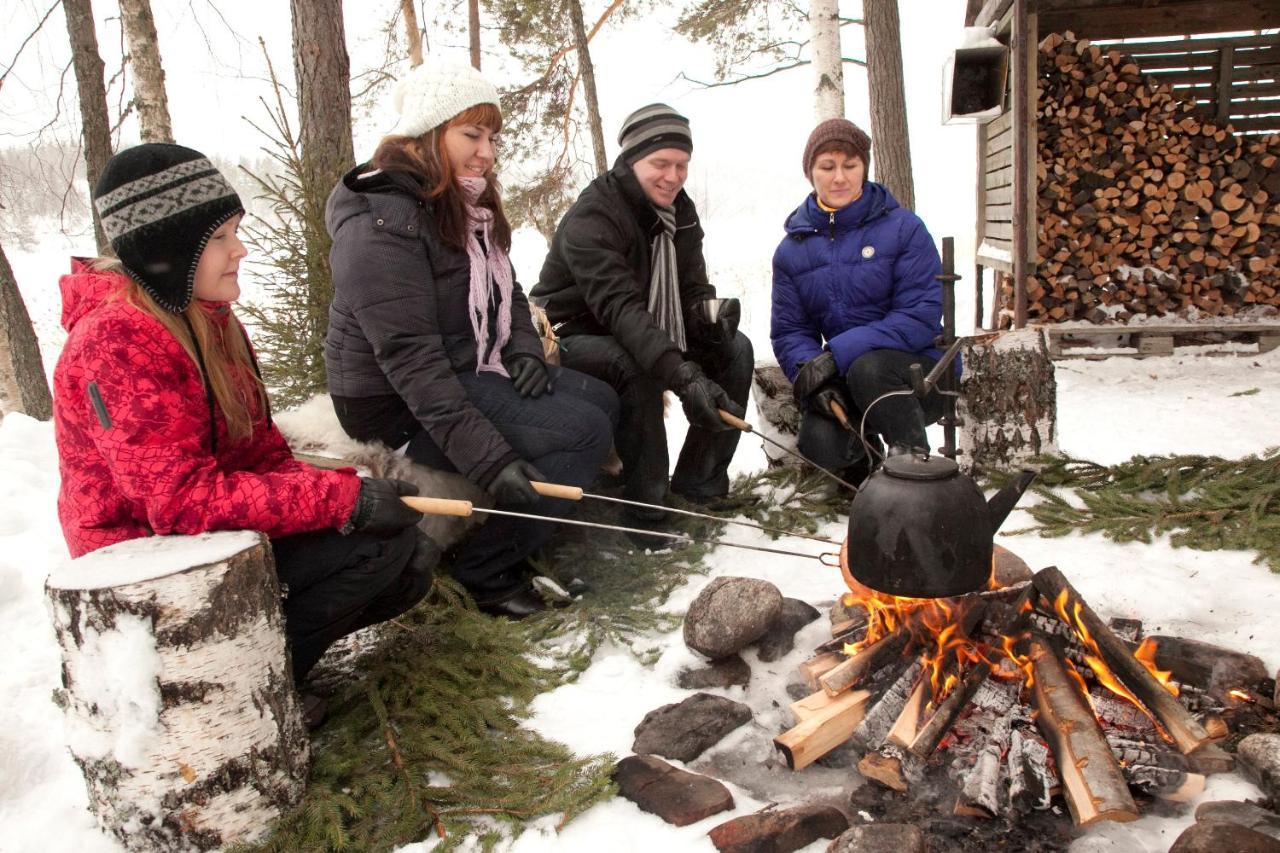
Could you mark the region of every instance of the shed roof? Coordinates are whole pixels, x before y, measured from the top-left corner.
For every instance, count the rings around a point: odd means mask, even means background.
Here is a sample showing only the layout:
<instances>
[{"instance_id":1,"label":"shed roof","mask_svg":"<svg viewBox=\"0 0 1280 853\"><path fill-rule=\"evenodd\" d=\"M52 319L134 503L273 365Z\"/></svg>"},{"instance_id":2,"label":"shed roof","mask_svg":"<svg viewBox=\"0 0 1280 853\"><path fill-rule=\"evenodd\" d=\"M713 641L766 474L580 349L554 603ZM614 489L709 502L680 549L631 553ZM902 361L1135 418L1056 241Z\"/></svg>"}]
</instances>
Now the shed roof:
<instances>
[{"instance_id":1,"label":"shed roof","mask_svg":"<svg viewBox=\"0 0 1280 853\"><path fill-rule=\"evenodd\" d=\"M1094 39L1110 39L1182 35L1276 28L1280 26L1280 4L1273 0L1028 0L1028 11L1038 13L1038 29L1040 33L1072 31L1078 36ZM986 25L1002 18L1013 0L968 0L965 26Z\"/></svg>"}]
</instances>

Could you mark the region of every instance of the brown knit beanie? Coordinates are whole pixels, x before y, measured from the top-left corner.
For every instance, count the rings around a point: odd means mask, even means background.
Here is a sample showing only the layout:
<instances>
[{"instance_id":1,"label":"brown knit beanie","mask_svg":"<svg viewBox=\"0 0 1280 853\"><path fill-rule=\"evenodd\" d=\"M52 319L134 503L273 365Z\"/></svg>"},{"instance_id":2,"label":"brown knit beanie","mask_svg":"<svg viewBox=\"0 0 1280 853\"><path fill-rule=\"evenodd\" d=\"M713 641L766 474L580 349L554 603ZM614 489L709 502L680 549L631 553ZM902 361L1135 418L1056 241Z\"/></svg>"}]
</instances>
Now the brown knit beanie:
<instances>
[{"instance_id":1,"label":"brown knit beanie","mask_svg":"<svg viewBox=\"0 0 1280 853\"><path fill-rule=\"evenodd\" d=\"M810 178L813 163L822 147L833 142L840 142L849 145L864 163L866 173L870 172L871 139L866 133L851 122L843 118L832 118L824 121L817 125L811 133L805 146L802 164L806 180Z\"/></svg>"}]
</instances>

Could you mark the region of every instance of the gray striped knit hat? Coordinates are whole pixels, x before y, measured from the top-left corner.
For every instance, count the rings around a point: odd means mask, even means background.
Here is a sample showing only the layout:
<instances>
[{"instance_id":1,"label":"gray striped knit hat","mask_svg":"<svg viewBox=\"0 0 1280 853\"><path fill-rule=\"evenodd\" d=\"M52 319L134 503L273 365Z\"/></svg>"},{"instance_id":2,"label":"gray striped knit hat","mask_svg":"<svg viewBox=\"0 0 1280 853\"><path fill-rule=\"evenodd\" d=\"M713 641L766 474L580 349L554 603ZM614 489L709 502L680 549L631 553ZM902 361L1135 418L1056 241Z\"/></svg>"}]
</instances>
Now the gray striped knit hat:
<instances>
[{"instance_id":1,"label":"gray striped knit hat","mask_svg":"<svg viewBox=\"0 0 1280 853\"><path fill-rule=\"evenodd\" d=\"M106 235L128 274L164 309L176 314L185 310L192 300L196 267L206 245L216 228L245 210L238 195L217 168L200 152L175 144L148 143L118 152L108 163L94 191L94 203Z\"/></svg>"},{"instance_id":2,"label":"gray striped knit hat","mask_svg":"<svg viewBox=\"0 0 1280 853\"><path fill-rule=\"evenodd\" d=\"M692 154L692 139L688 120L666 104L655 103L640 108L632 113L624 120L618 139L621 149L620 158L629 165L655 151L665 148L674 148Z\"/></svg>"}]
</instances>

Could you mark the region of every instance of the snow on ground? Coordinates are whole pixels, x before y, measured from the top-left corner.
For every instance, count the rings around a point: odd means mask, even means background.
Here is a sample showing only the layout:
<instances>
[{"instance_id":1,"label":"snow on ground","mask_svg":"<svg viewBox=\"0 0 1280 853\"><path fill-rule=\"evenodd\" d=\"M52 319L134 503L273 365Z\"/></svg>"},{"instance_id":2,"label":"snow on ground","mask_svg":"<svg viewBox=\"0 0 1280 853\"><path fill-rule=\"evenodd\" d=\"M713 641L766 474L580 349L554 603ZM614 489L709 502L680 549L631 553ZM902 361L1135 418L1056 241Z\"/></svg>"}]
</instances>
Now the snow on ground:
<instances>
[{"instance_id":1,"label":"snow on ground","mask_svg":"<svg viewBox=\"0 0 1280 853\"><path fill-rule=\"evenodd\" d=\"M82 778L66 751L62 724L49 699L59 680L59 654L43 601L44 577L68 559L55 516L57 465L51 426L15 414L0 421L0 620L7 634L0 670L0 826L0 851L59 848L106 852L120 848L97 831L88 813ZM1279 351L1262 356L1228 357L1191 356L1058 362L1061 447L1069 453L1105 463L1138 453L1201 452L1233 456L1262 451L1280 441L1273 423L1280 386ZM1191 636L1258 654L1272 670L1280 665L1280 633L1268 628L1280 606L1280 576L1253 562L1251 552L1202 552L1171 547L1165 537L1150 545L1111 543L1099 535L1046 539L1023 534L1000 539L1035 568L1056 563L1101 614L1141 617L1147 630ZM537 699L529 726L583 754L611 751L620 757L629 754L633 728L649 710L689 694L675 686L675 673L696 661L677 633L653 638L661 653L653 668L644 668L626 650L603 648L581 679ZM706 831L731 815L718 815L684 829L671 827L622 799L599 805L557 833L554 818L537 822L510 848L521 853L544 851L647 850L660 843L668 851L710 851ZM839 574L811 559L776 557L720 547L708 557L709 576L696 576L666 606L681 613L710 577L733 574L769 579L787 595L823 606L843 591ZM724 692L756 709L757 719L724 742L723 749L771 736L785 723L773 701L785 706L786 674L824 637L821 620L802 631L795 652L775 664L761 664L747 653L756 673L751 686ZM1127 851L1164 851L1190 819L1146 817L1133 824L1089 830L1079 849L1092 851L1107 840ZM1204 798L1257 796L1256 790L1238 776L1213 777ZM749 470L763 463L758 440L744 435L734 469ZM735 786L736 816L766 805ZM735 542L771 544L755 532L740 527L726 535ZM816 555L814 542L783 539L774 545ZM677 413L670 421L673 442L681 439L684 427ZM1015 511L1005 529L1026 526L1027 515ZM837 522L824 531L837 540L844 532ZM430 849L427 841L405 849Z\"/></svg>"}]
</instances>

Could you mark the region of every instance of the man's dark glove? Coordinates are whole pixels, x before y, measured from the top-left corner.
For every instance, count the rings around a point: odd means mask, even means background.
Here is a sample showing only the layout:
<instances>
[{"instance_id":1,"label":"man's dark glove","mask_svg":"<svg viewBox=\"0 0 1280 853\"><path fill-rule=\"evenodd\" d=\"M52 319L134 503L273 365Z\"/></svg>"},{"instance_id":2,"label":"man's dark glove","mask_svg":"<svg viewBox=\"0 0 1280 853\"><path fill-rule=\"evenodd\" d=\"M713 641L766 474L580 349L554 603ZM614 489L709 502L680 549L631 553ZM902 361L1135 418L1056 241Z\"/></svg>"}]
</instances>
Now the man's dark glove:
<instances>
[{"instance_id":1,"label":"man's dark glove","mask_svg":"<svg viewBox=\"0 0 1280 853\"><path fill-rule=\"evenodd\" d=\"M399 497L416 495L420 492L414 484L398 479L362 478L359 491L352 514L340 530L344 534L360 532L383 536L393 534L422 520L423 514L405 504Z\"/></svg>"},{"instance_id":2,"label":"man's dark glove","mask_svg":"<svg viewBox=\"0 0 1280 853\"><path fill-rule=\"evenodd\" d=\"M696 362L683 361L671 376L671 389L680 397L686 417L691 425L710 431L721 431L734 428L722 421L718 411L722 409L739 418L745 416L745 410L733 401L721 387L707 377Z\"/></svg>"},{"instance_id":3,"label":"man's dark glove","mask_svg":"<svg viewBox=\"0 0 1280 853\"><path fill-rule=\"evenodd\" d=\"M553 392L548 369L545 362L535 356L522 353L513 356L506 362L505 366L512 381L520 396L524 398L541 396L544 392L549 394Z\"/></svg>"},{"instance_id":4,"label":"man's dark glove","mask_svg":"<svg viewBox=\"0 0 1280 853\"><path fill-rule=\"evenodd\" d=\"M488 491L496 500L498 504L525 506L534 504L540 497L532 485L530 480L545 481L545 477L531 464L522 459L516 459L504 467L488 485Z\"/></svg>"},{"instance_id":5,"label":"man's dark glove","mask_svg":"<svg viewBox=\"0 0 1280 853\"><path fill-rule=\"evenodd\" d=\"M699 301L692 306L690 313L699 332L699 337L709 345L720 347L732 341L736 334L740 323L741 313L741 304L738 298L726 298Z\"/></svg>"}]
</instances>

